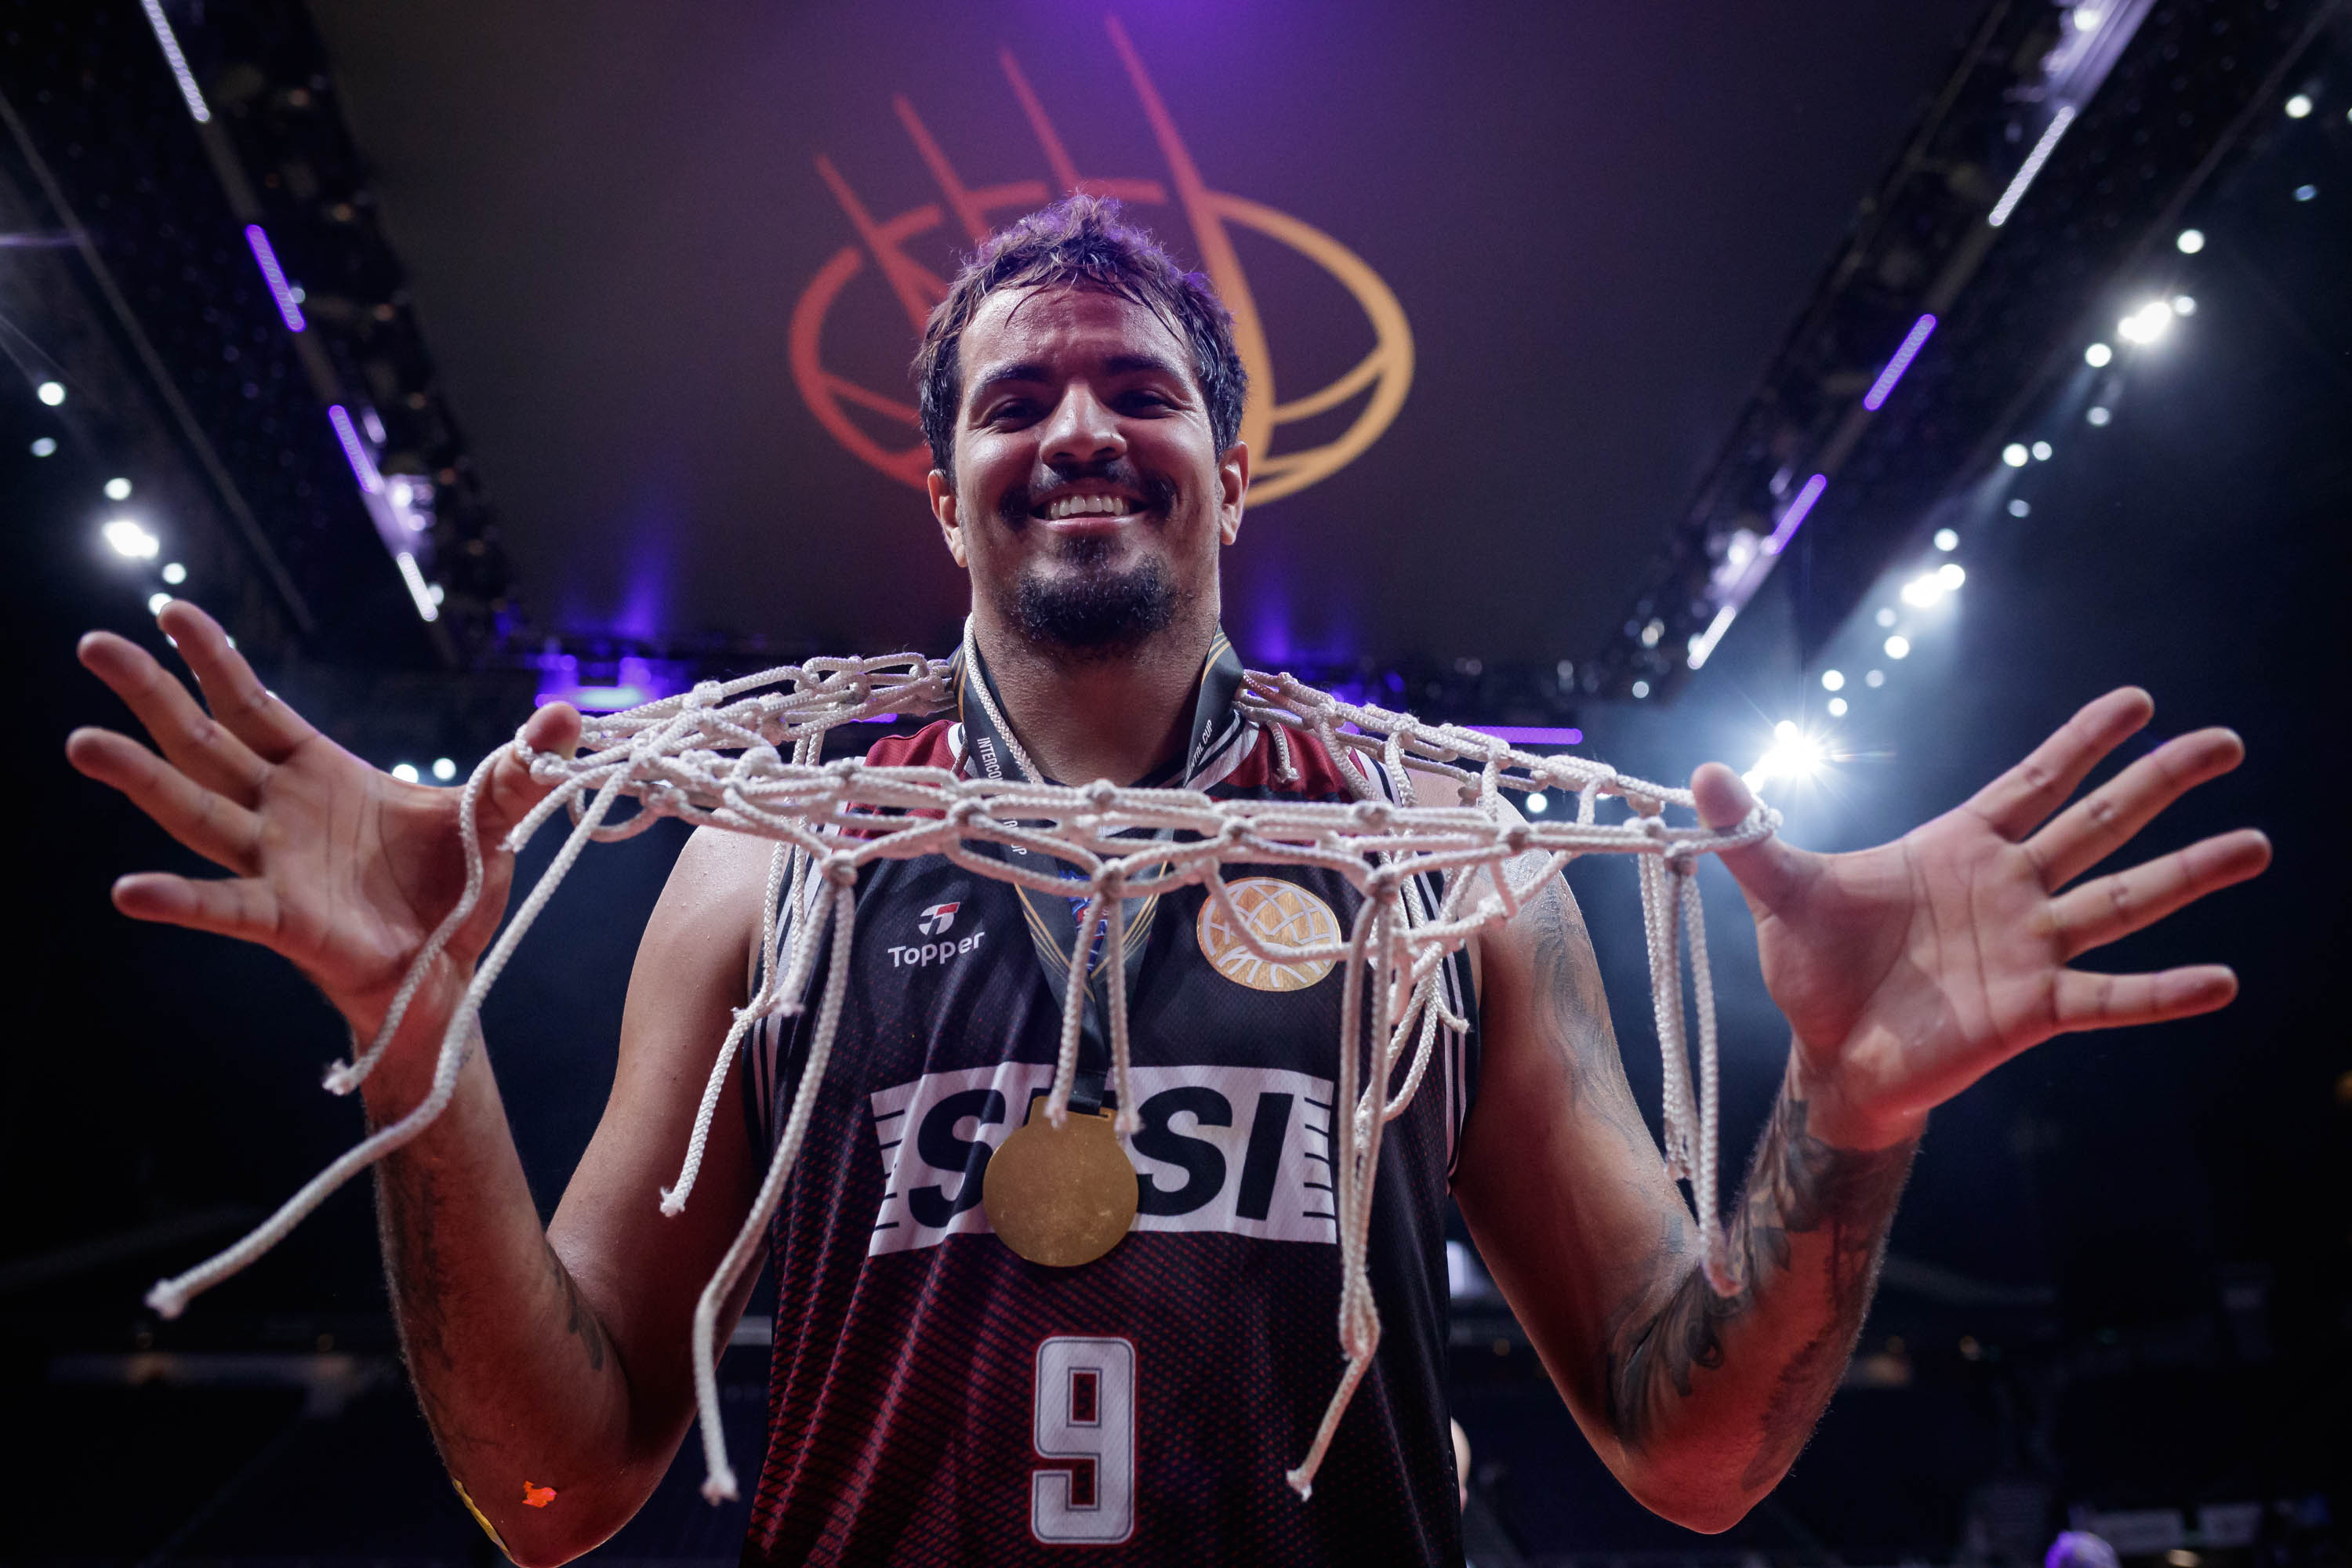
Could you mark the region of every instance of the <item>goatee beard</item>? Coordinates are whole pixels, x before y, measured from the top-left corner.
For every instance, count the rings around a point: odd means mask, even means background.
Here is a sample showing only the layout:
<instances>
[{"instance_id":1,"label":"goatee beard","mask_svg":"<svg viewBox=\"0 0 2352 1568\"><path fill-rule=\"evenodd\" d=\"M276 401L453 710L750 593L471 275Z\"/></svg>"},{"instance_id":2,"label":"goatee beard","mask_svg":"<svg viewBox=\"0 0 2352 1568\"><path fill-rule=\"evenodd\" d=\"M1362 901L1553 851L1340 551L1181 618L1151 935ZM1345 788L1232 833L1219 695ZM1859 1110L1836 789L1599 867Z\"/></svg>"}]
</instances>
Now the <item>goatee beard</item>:
<instances>
[{"instance_id":1,"label":"goatee beard","mask_svg":"<svg viewBox=\"0 0 2352 1568\"><path fill-rule=\"evenodd\" d=\"M1122 572L1107 566L1114 541L1083 537L1067 540L1056 555L1060 570L1050 574L1034 569L1023 574L1001 611L1024 638L1038 647L1083 662L1100 662L1126 656L1174 624L1184 599L1160 561L1150 557Z\"/></svg>"}]
</instances>

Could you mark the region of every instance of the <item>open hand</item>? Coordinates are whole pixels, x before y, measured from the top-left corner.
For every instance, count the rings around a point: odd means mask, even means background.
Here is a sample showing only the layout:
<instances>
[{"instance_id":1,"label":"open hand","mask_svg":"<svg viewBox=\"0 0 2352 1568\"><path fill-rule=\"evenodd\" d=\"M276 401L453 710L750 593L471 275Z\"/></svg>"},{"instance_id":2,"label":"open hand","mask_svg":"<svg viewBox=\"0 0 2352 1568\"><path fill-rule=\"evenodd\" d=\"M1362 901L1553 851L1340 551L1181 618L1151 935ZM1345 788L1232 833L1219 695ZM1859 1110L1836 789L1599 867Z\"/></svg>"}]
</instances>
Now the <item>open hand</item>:
<instances>
[{"instance_id":1,"label":"open hand","mask_svg":"<svg viewBox=\"0 0 2352 1568\"><path fill-rule=\"evenodd\" d=\"M113 902L125 915L256 942L296 963L366 1039L374 1034L413 957L465 889L460 791L404 783L344 752L268 690L213 620L187 601L173 601L158 618L195 676L211 712L142 647L114 634L92 632L79 645L80 660L131 708L162 755L123 734L86 727L68 737L67 757L79 771L120 791L180 843L231 872L226 879L197 879L156 871L124 875L112 887ZM480 826L488 877L480 905L438 956L401 1030L403 1038L436 1038L500 918L511 876L511 860L496 840L548 792L509 751L502 754L484 791ZM579 713L559 703L535 713L526 732L535 748L569 753L580 739Z\"/></svg>"},{"instance_id":2,"label":"open hand","mask_svg":"<svg viewBox=\"0 0 2352 1568\"><path fill-rule=\"evenodd\" d=\"M2059 810L2095 765L2150 719L2154 702L2144 690L2124 688L2092 701L2029 756L1964 804L1887 845L1848 855L1815 855L1772 838L1722 855L1758 921L1762 971L1773 1000L1790 1022L1816 1132L1845 1147L1878 1148L1915 1134L1927 1113L1999 1064L2055 1034L2180 1018L2221 1007L2236 994L2236 976L2224 965L2201 963L2149 973L2100 974L2068 967L2082 953L2146 927L2212 891L2256 875L2269 864L2270 844L2261 832L2242 828L2070 888L2189 789L2237 766L2244 748L2231 731L2210 728L2170 740L2069 808ZM1692 779L1701 817L1715 827L1737 824L1752 804L1740 778L1723 763L1706 763Z\"/></svg>"}]
</instances>

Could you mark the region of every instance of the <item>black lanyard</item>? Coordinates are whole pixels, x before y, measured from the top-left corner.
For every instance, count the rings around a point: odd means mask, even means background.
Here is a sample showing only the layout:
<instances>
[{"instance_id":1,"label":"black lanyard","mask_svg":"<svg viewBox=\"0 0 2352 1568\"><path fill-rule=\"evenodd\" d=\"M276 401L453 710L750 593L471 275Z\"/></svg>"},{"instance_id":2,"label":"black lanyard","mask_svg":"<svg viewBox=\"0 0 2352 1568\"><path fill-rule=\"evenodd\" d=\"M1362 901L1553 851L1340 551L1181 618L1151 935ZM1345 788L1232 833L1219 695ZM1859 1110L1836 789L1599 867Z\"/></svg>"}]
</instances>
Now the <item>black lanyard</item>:
<instances>
[{"instance_id":1,"label":"black lanyard","mask_svg":"<svg viewBox=\"0 0 2352 1568\"><path fill-rule=\"evenodd\" d=\"M1199 680L1184 756L1139 784L1141 787L1164 787L1194 779L1244 723L1234 700L1244 681L1242 663L1221 628L1214 635ZM988 777L1053 784L1055 780L1030 780L1021 763L1022 753L990 716L1005 712L1003 700L972 639L957 655L953 677L969 770ZM1015 884L1031 942L1054 996L1065 996L1088 894L1082 889L1066 898L1040 894ZM1108 1065L1108 954L1107 921L1097 927L1088 965L1079 1056L1071 1105L1090 1114L1103 1103ZM1129 998L1136 995L1142 957L1160 899L1155 894L1122 900L1123 953ZM1007 847L979 839L975 847L1002 859L1018 852ZM975 679L985 687L985 702L969 688Z\"/></svg>"}]
</instances>

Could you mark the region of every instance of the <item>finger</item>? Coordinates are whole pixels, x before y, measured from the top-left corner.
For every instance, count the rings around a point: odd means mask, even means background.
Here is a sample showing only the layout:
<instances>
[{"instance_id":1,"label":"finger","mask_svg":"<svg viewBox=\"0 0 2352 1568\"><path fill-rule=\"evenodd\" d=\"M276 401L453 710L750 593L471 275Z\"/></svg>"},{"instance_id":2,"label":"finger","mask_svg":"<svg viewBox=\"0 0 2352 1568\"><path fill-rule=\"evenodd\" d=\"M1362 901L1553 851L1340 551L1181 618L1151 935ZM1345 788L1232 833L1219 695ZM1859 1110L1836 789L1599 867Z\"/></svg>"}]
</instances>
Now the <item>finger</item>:
<instances>
[{"instance_id":1,"label":"finger","mask_svg":"<svg viewBox=\"0 0 2352 1568\"><path fill-rule=\"evenodd\" d=\"M238 875L250 875L258 869L259 816L216 792L194 784L177 769L130 738L105 730L81 729L68 737L68 760L85 775L118 790L181 844Z\"/></svg>"},{"instance_id":2,"label":"finger","mask_svg":"<svg viewBox=\"0 0 2352 1568\"><path fill-rule=\"evenodd\" d=\"M1731 873L1754 910L1760 912L1784 906L1799 880L1802 864L1801 854L1774 836L1746 846L1719 852L1717 858ZM1745 821L1757 803L1742 776L1725 763L1711 761L1698 767L1690 783L1701 824L1715 831L1727 831Z\"/></svg>"},{"instance_id":3,"label":"finger","mask_svg":"<svg viewBox=\"0 0 2352 1568\"><path fill-rule=\"evenodd\" d=\"M1979 791L1967 805L2004 837L2019 840L2060 806L2097 763L2149 721L2154 700L2140 689L2123 687L2088 703L2018 764Z\"/></svg>"},{"instance_id":4,"label":"finger","mask_svg":"<svg viewBox=\"0 0 2352 1568\"><path fill-rule=\"evenodd\" d=\"M486 839L494 839L505 834L553 790L532 777L528 763L510 747L502 747L484 793L480 827ZM581 713L569 703L556 702L539 708L522 728L519 738L533 751L571 757L580 743L583 722Z\"/></svg>"},{"instance_id":5,"label":"finger","mask_svg":"<svg viewBox=\"0 0 2352 1568\"><path fill-rule=\"evenodd\" d=\"M2110 975L2067 970L2058 972L2052 1000L2053 1024L2061 1031L2082 1031L2152 1023L2190 1016L2216 1010L2235 998L2237 977L2227 966L2209 964L2180 967L2152 973Z\"/></svg>"},{"instance_id":6,"label":"finger","mask_svg":"<svg viewBox=\"0 0 2352 1568\"><path fill-rule=\"evenodd\" d=\"M78 650L80 661L126 703L172 764L203 786L221 793L243 805L257 803L268 765L200 705L183 684L140 647L110 633L92 632L82 639Z\"/></svg>"},{"instance_id":7,"label":"finger","mask_svg":"<svg viewBox=\"0 0 2352 1568\"><path fill-rule=\"evenodd\" d=\"M2115 778L2069 807L2024 844L2042 872L2044 888L2053 891L2111 854L2190 788L2235 768L2243 760L2244 747L2238 736L2228 729L2213 728L2178 737L2127 766Z\"/></svg>"},{"instance_id":8,"label":"finger","mask_svg":"<svg viewBox=\"0 0 2352 1568\"><path fill-rule=\"evenodd\" d=\"M166 873L137 873L119 879L111 889L114 906L126 916L145 921L171 924L275 947L278 931L278 908L276 895L267 884L256 879L194 879Z\"/></svg>"},{"instance_id":9,"label":"finger","mask_svg":"<svg viewBox=\"0 0 2352 1568\"><path fill-rule=\"evenodd\" d=\"M207 615L189 601L174 599L159 613L157 619L195 676L215 716L266 762L280 762L317 732L309 723L267 689L242 656L229 643L226 632Z\"/></svg>"},{"instance_id":10,"label":"finger","mask_svg":"<svg viewBox=\"0 0 2352 1568\"><path fill-rule=\"evenodd\" d=\"M2271 862L2271 846L2264 834L2246 828L2213 837L2137 867L2090 881L2053 900L2048 910L2064 961L2146 927L2205 895L2257 875Z\"/></svg>"}]
</instances>

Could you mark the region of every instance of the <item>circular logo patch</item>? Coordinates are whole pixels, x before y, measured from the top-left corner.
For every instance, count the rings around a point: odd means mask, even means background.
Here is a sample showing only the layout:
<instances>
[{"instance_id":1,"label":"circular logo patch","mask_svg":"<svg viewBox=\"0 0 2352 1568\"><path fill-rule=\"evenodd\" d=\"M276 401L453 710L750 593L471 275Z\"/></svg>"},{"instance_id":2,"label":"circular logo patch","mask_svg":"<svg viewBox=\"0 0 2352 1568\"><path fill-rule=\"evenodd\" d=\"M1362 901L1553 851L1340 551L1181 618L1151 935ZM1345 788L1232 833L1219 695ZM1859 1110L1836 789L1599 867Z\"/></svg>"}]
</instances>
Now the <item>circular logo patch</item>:
<instances>
[{"instance_id":1,"label":"circular logo patch","mask_svg":"<svg viewBox=\"0 0 2352 1568\"><path fill-rule=\"evenodd\" d=\"M1295 883L1274 878L1251 878L1227 883L1233 903L1247 923L1250 932L1261 941L1296 947L1321 945L1341 940L1342 933L1334 911L1324 900ZM1271 963L1252 951L1233 929L1223 909L1213 898L1203 902L1195 926L1199 947L1222 976L1261 992L1285 993L1302 990L1319 983L1337 964L1332 958Z\"/></svg>"}]
</instances>

